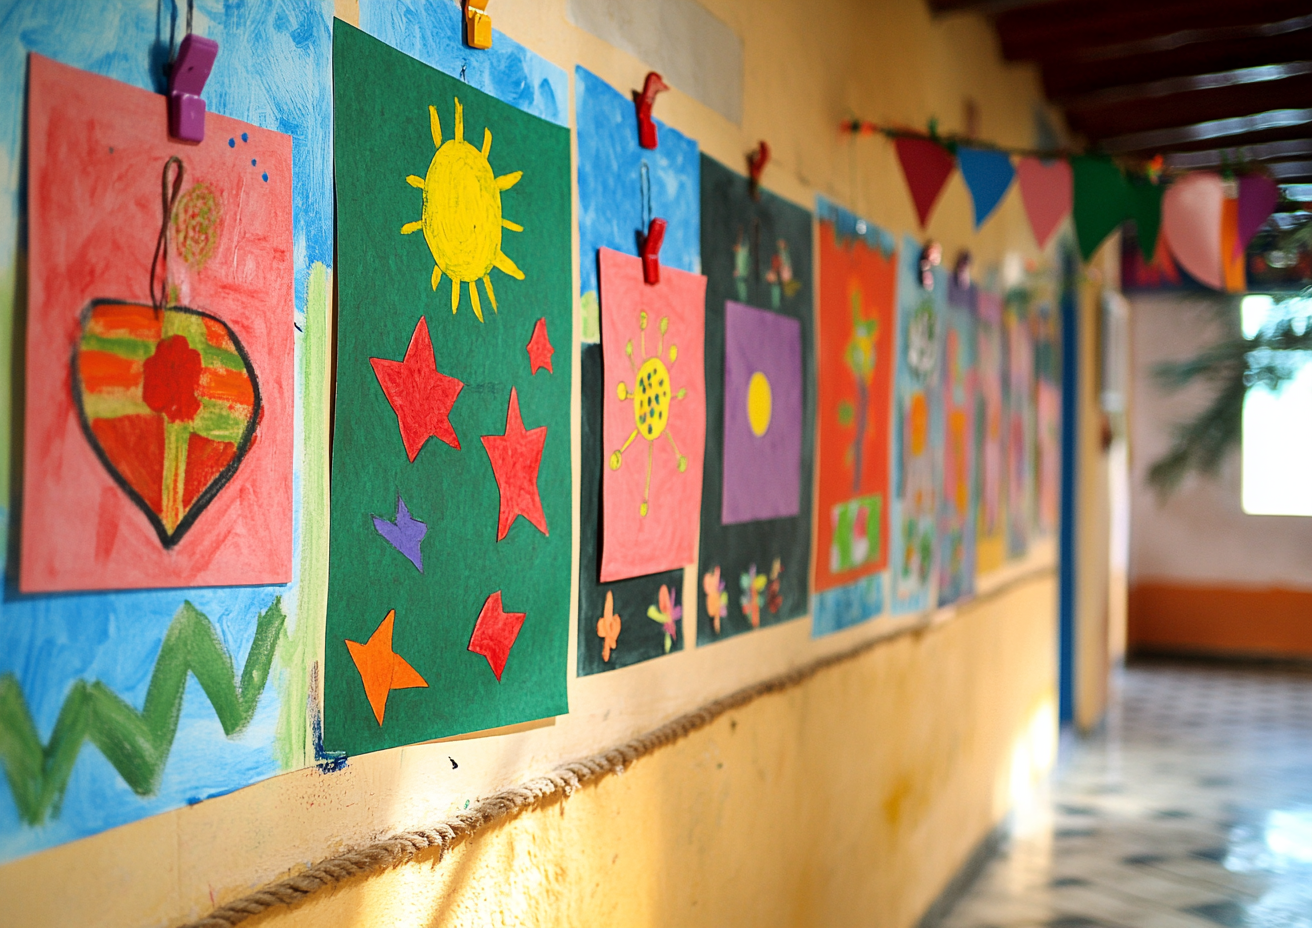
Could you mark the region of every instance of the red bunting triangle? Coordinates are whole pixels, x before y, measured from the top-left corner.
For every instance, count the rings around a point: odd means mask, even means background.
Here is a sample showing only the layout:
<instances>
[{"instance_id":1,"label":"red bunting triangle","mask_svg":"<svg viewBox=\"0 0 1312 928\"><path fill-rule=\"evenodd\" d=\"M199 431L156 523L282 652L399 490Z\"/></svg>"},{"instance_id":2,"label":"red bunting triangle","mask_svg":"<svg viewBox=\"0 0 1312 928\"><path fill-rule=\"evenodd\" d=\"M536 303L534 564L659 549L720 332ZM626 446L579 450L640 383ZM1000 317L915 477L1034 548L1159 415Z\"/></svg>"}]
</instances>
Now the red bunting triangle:
<instances>
[{"instance_id":1,"label":"red bunting triangle","mask_svg":"<svg viewBox=\"0 0 1312 928\"><path fill-rule=\"evenodd\" d=\"M898 137L894 142L898 157L917 212L921 227L925 226L941 192L951 174L956 160L942 145L928 139Z\"/></svg>"}]
</instances>

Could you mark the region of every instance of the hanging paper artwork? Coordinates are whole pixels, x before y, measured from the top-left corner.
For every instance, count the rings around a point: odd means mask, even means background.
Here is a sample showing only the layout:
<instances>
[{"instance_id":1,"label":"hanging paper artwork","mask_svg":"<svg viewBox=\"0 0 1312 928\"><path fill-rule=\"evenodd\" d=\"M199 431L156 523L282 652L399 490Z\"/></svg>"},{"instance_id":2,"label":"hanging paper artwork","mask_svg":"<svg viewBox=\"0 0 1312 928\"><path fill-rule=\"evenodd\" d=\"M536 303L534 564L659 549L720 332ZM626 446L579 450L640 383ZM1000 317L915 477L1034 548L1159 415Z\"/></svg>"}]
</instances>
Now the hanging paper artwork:
<instances>
[{"instance_id":1,"label":"hanging paper artwork","mask_svg":"<svg viewBox=\"0 0 1312 928\"><path fill-rule=\"evenodd\" d=\"M1035 524L1039 534L1047 536L1055 532L1058 528L1060 496L1061 410L1060 349L1059 316L1052 301L1042 301L1037 305L1034 317L1035 417L1036 440L1035 445L1036 519Z\"/></svg>"},{"instance_id":2,"label":"hanging paper artwork","mask_svg":"<svg viewBox=\"0 0 1312 928\"><path fill-rule=\"evenodd\" d=\"M820 201L819 283L816 483L817 500L812 635L826 634L871 618L883 611L884 572L888 566L890 433L896 315L897 258L892 237L863 221L860 226L843 222L843 211L824 200Z\"/></svg>"},{"instance_id":3,"label":"hanging paper artwork","mask_svg":"<svg viewBox=\"0 0 1312 928\"><path fill-rule=\"evenodd\" d=\"M214 116L206 143L185 146L145 127L159 126L160 96L32 56L29 108L30 313L28 328L21 587L24 592L273 583L291 580L293 406L291 180L291 139L284 135ZM240 152L227 142L243 136Z\"/></svg>"},{"instance_id":4,"label":"hanging paper artwork","mask_svg":"<svg viewBox=\"0 0 1312 928\"><path fill-rule=\"evenodd\" d=\"M957 151L957 162L972 199L975 230L979 229L999 205L1010 187L1016 174L1009 156L1005 151L960 146Z\"/></svg>"},{"instance_id":5,"label":"hanging paper artwork","mask_svg":"<svg viewBox=\"0 0 1312 928\"><path fill-rule=\"evenodd\" d=\"M567 130L513 108L406 56L338 20L334 32L339 304L330 569L325 660L325 743L351 754L531 720L565 712L570 587L570 366L553 362L553 352L571 333L569 136Z\"/></svg>"},{"instance_id":6,"label":"hanging paper artwork","mask_svg":"<svg viewBox=\"0 0 1312 928\"><path fill-rule=\"evenodd\" d=\"M973 283L963 287L954 280L949 282L947 303L943 317L943 339L941 377L943 408L943 439L938 547L938 605L945 605L974 594L976 570L977 455L976 318L978 291Z\"/></svg>"},{"instance_id":7,"label":"hanging paper artwork","mask_svg":"<svg viewBox=\"0 0 1312 928\"><path fill-rule=\"evenodd\" d=\"M1196 280L1215 290L1223 289L1221 236L1223 204L1225 199L1224 182L1218 174L1199 172L1186 175L1173 183L1164 195L1162 203L1162 234L1175 260Z\"/></svg>"},{"instance_id":8,"label":"hanging paper artwork","mask_svg":"<svg viewBox=\"0 0 1312 928\"><path fill-rule=\"evenodd\" d=\"M1014 292L1004 302L1003 325L1006 356L1006 379L1007 505L1007 556L1014 558L1026 554L1035 510L1034 490L1035 404L1034 375L1034 347L1030 324L1029 299Z\"/></svg>"},{"instance_id":9,"label":"hanging paper artwork","mask_svg":"<svg viewBox=\"0 0 1312 928\"><path fill-rule=\"evenodd\" d=\"M811 312L811 214L763 190L754 200L746 178L703 156L701 183L701 263L706 272L706 433L705 476L701 504L697 607L699 645L807 614L814 419L814 379Z\"/></svg>"},{"instance_id":10,"label":"hanging paper artwork","mask_svg":"<svg viewBox=\"0 0 1312 928\"><path fill-rule=\"evenodd\" d=\"M659 284L645 284L640 259L602 248L600 258L604 398L602 440L606 464L602 482L603 532L600 571L601 583L680 568L695 561L696 531L695 513L702 486L706 404L702 355L705 281L701 276L662 267Z\"/></svg>"},{"instance_id":11,"label":"hanging paper artwork","mask_svg":"<svg viewBox=\"0 0 1312 928\"><path fill-rule=\"evenodd\" d=\"M899 261L897 362L895 377L891 538L892 611L897 614L927 610L934 606L938 491L943 439L943 414L940 373L947 277L940 266L932 267L928 282L922 278L920 263L921 246L912 238L905 236Z\"/></svg>"},{"instance_id":12,"label":"hanging paper artwork","mask_svg":"<svg viewBox=\"0 0 1312 928\"><path fill-rule=\"evenodd\" d=\"M683 592L682 568L602 583L600 577L602 537L601 494L609 451L603 451L602 432L604 397L614 395L615 383L603 387L600 308L598 284L598 253L602 247L637 257L639 238L647 233L651 218L665 219L666 229L659 257L664 277L671 269L695 273L700 271L699 210L700 169L696 142L657 120L659 146L654 149L641 149L634 101L582 67L576 67L574 87L579 203L581 331L581 472L577 665L580 676L615 669L682 649L682 632L668 639L660 625L647 620L648 610L659 606L661 589Z\"/></svg>"},{"instance_id":13,"label":"hanging paper artwork","mask_svg":"<svg viewBox=\"0 0 1312 928\"><path fill-rule=\"evenodd\" d=\"M953 157L943 145L934 140L908 137L899 137L893 142L921 228L926 226L942 191L950 177L956 163Z\"/></svg>"},{"instance_id":14,"label":"hanging paper artwork","mask_svg":"<svg viewBox=\"0 0 1312 928\"><path fill-rule=\"evenodd\" d=\"M982 574L1001 567L1006 560L1007 544L1005 505L1006 472L1004 352L1002 320L1002 297L995 292L983 288L976 293L976 358L978 458L978 503L976 525L977 571Z\"/></svg>"},{"instance_id":15,"label":"hanging paper artwork","mask_svg":"<svg viewBox=\"0 0 1312 928\"><path fill-rule=\"evenodd\" d=\"M577 130L582 341L597 342L600 338L598 287L598 250L604 247L637 257L639 237L647 234L651 218L665 219L666 229L660 251L661 267L700 273L699 159L697 142L656 119L658 146L654 149L640 148L635 104L629 95L621 93L583 67L575 67L575 110Z\"/></svg>"}]
</instances>

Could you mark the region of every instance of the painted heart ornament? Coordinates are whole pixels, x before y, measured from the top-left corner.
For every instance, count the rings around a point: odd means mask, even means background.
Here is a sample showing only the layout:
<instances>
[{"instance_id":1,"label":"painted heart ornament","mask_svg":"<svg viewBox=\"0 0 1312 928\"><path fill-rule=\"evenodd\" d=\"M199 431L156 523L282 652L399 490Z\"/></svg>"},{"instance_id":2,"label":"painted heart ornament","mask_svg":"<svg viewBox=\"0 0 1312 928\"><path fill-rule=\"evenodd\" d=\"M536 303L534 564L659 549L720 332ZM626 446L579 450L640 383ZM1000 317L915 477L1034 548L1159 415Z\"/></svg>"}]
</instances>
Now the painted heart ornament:
<instances>
[{"instance_id":1,"label":"painted heart ornament","mask_svg":"<svg viewBox=\"0 0 1312 928\"><path fill-rule=\"evenodd\" d=\"M246 352L233 330L217 316L177 305L159 310L147 304L96 300L83 311L81 333L72 358L73 395L84 433L103 465L126 495L144 512L165 548L173 547L234 476L250 448L260 418L261 400L257 377Z\"/></svg>"}]
</instances>

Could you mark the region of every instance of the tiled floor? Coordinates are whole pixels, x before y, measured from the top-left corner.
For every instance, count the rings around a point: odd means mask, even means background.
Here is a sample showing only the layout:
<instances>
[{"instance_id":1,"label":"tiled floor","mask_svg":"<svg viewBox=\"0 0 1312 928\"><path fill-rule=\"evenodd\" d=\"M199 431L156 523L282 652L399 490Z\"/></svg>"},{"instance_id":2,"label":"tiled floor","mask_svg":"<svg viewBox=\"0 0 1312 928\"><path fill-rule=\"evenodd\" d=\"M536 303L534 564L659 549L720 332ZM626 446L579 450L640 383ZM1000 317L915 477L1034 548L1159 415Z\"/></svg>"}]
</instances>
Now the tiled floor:
<instances>
[{"instance_id":1,"label":"tiled floor","mask_svg":"<svg viewBox=\"0 0 1312 928\"><path fill-rule=\"evenodd\" d=\"M1312 670L1179 663L1133 665L1119 675L1116 695L1102 734L1065 745L1050 794L1017 813L1014 837L942 923L942 928L1104 928L1312 928Z\"/></svg>"}]
</instances>

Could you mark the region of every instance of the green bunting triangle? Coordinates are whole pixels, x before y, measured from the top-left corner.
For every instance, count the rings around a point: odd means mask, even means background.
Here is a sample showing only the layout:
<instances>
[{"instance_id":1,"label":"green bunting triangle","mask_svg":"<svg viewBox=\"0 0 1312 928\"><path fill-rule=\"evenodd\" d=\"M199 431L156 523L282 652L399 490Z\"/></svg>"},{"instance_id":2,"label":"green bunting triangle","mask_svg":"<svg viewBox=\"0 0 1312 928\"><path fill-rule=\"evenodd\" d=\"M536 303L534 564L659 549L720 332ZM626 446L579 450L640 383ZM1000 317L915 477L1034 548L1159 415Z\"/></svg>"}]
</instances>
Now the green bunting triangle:
<instances>
[{"instance_id":1,"label":"green bunting triangle","mask_svg":"<svg viewBox=\"0 0 1312 928\"><path fill-rule=\"evenodd\" d=\"M1073 175L1074 197L1073 215L1079 247L1084 261L1089 260L1108 235L1131 215L1131 200L1128 183L1120 170L1109 158L1096 156L1075 156L1070 159ZM1160 218L1160 199L1158 214Z\"/></svg>"},{"instance_id":2,"label":"green bunting triangle","mask_svg":"<svg viewBox=\"0 0 1312 928\"><path fill-rule=\"evenodd\" d=\"M1145 178L1131 178L1128 183L1130 216L1135 220L1139 247L1145 262L1151 263L1156 254L1161 222L1161 212L1164 187Z\"/></svg>"}]
</instances>

